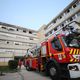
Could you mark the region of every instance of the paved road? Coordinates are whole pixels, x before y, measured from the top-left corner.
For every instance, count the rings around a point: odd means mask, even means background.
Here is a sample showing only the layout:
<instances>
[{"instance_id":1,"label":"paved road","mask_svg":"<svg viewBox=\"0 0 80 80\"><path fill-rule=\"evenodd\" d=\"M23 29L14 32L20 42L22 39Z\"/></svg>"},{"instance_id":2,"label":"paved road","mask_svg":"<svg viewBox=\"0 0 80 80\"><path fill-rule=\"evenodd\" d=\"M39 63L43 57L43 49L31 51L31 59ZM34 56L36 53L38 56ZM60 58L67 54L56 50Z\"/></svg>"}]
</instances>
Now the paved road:
<instances>
[{"instance_id":1,"label":"paved road","mask_svg":"<svg viewBox=\"0 0 80 80\"><path fill-rule=\"evenodd\" d=\"M26 71L24 70L20 73L23 75L24 79L25 80L52 80L47 76L46 76L43 74L38 72L32 71Z\"/></svg>"},{"instance_id":2,"label":"paved road","mask_svg":"<svg viewBox=\"0 0 80 80\"><path fill-rule=\"evenodd\" d=\"M27 71L24 69L23 68L20 72L12 73L5 73L5 75L1 76L0 75L0 80L52 80L47 76L46 76L43 74L38 72L32 71Z\"/></svg>"},{"instance_id":3,"label":"paved road","mask_svg":"<svg viewBox=\"0 0 80 80\"><path fill-rule=\"evenodd\" d=\"M20 72L10 73L5 73L5 75L1 76L0 75L0 80L52 80L47 76L46 76L43 74L38 72L32 71L26 71L25 67L24 69L23 67ZM76 80L80 80L80 79L74 79ZM64 80L66 80L65 78Z\"/></svg>"}]
</instances>

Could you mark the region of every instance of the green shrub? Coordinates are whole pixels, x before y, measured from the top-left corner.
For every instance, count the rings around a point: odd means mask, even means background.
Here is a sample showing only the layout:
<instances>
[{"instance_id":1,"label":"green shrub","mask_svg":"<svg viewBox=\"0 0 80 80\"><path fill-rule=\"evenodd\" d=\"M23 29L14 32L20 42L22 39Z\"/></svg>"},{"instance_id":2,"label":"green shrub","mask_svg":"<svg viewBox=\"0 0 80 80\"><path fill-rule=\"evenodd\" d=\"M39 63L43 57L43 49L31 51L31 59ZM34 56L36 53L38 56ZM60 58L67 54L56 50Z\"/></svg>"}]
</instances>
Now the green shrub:
<instances>
[{"instance_id":1,"label":"green shrub","mask_svg":"<svg viewBox=\"0 0 80 80\"><path fill-rule=\"evenodd\" d=\"M14 60L9 60L8 65L10 70L11 69L17 69L18 65L18 61Z\"/></svg>"}]
</instances>

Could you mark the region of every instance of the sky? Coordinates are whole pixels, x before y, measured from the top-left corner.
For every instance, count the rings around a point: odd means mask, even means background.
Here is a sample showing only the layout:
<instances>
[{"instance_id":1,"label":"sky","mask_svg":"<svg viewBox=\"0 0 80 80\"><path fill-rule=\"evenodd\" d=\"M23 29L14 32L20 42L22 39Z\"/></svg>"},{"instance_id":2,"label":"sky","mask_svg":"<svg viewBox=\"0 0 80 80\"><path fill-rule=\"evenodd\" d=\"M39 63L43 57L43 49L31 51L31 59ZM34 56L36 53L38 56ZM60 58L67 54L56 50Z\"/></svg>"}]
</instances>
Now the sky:
<instances>
[{"instance_id":1,"label":"sky","mask_svg":"<svg viewBox=\"0 0 80 80\"><path fill-rule=\"evenodd\" d=\"M37 30L44 24L47 24L62 11L67 5L73 1L74 0L0 0L0 22L3 22L11 24L16 25L23 27L32 29Z\"/></svg>"}]
</instances>

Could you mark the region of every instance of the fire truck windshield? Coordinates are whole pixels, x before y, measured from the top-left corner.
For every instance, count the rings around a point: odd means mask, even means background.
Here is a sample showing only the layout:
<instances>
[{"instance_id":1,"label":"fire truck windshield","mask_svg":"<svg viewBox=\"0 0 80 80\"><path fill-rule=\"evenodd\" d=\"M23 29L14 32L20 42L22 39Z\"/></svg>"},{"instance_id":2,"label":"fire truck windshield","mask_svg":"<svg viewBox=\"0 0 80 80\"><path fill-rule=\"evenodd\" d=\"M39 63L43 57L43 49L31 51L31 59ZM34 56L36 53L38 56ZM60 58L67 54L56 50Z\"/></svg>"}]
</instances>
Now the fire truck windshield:
<instances>
[{"instance_id":1,"label":"fire truck windshield","mask_svg":"<svg viewBox=\"0 0 80 80\"><path fill-rule=\"evenodd\" d=\"M69 35L67 36L63 36L62 39L65 45L69 47L80 48L80 36Z\"/></svg>"}]
</instances>

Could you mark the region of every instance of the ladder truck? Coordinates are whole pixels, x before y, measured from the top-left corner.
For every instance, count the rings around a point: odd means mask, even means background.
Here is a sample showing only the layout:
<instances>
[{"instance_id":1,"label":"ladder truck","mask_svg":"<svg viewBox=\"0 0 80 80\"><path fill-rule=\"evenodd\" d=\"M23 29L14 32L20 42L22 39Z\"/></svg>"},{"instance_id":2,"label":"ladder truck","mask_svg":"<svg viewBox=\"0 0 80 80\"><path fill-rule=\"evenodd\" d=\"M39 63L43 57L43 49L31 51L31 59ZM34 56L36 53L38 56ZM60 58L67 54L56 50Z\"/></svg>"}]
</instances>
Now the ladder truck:
<instances>
[{"instance_id":1,"label":"ladder truck","mask_svg":"<svg viewBox=\"0 0 80 80\"><path fill-rule=\"evenodd\" d=\"M50 76L52 80L59 80L63 77L70 79L71 78L76 78L80 77L80 31L79 31L80 27L80 23L79 23L75 21L74 21L70 23L61 29L64 30L62 31L68 30L68 33L66 34L61 34L63 33L57 34L55 35L57 36L52 35L51 38L47 39L46 41L42 42L37 46L35 48L31 49L33 56L28 55L28 57L26 59L25 65L27 70L29 71L32 70L38 70L39 72L43 72L43 71ZM73 26L69 26L74 23L77 24L79 28L79 29L74 29Z\"/></svg>"}]
</instances>

